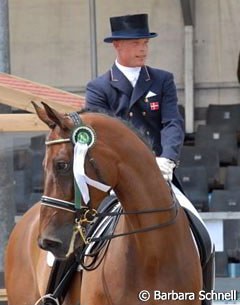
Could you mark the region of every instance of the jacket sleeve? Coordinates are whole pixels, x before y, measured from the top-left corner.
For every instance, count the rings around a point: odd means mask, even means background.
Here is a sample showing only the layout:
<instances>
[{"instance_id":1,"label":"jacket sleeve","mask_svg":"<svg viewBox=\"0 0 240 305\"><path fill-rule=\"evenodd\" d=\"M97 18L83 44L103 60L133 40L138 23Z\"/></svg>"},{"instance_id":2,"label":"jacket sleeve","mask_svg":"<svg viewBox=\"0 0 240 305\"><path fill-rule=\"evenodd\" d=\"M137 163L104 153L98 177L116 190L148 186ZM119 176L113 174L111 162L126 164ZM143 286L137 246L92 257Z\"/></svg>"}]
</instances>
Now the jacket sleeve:
<instances>
[{"instance_id":1,"label":"jacket sleeve","mask_svg":"<svg viewBox=\"0 0 240 305\"><path fill-rule=\"evenodd\" d=\"M172 160L176 162L179 160L180 153L184 140L184 122L182 117L179 111L177 103L178 102L176 88L173 78L173 75L169 72L163 84L163 92L161 109L162 115L162 121L161 140L162 152L161 156Z\"/></svg>"},{"instance_id":2,"label":"jacket sleeve","mask_svg":"<svg viewBox=\"0 0 240 305\"><path fill-rule=\"evenodd\" d=\"M111 110L106 93L105 94L104 90L97 81L98 80L93 80L87 84L86 91L86 98L85 96L86 102L86 109L93 111L97 111L110 112Z\"/></svg>"}]
</instances>

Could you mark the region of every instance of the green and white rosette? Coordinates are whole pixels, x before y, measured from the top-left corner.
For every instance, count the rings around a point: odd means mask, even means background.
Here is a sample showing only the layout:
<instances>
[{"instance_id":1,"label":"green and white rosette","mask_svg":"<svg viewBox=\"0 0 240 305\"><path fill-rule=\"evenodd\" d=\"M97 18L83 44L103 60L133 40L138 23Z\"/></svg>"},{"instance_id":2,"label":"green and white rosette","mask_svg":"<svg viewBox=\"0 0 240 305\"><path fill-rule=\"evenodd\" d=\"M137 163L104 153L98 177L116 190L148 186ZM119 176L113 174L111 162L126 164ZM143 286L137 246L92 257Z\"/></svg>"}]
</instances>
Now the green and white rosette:
<instances>
[{"instance_id":1,"label":"green and white rosette","mask_svg":"<svg viewBox=\"0 0 240 305\"><path fill-rule=\"evenodd\" d=\"M76 143L85 144L88 146L89 149L95 143L96 139L96 134L94 130L91 127L87 126L81 126L74 129L72 135L72 141L75 146Z\"/></svg>"},{"instance_id":2,"label":"green and white rosette","mask_svg":"<svg viewBox=\"0 0 240 305\"><path fill-rule=\"evenodd\" d=\"M83 200L86 205L90 200L88 185L90 185L100 190L105 192L109 191L111 187L92 179L88 177L85 173L84 167L85 159L88 149L94 145L96 141L96 133L91 127L87 126L80 126L75 129L72 134L72 141L74 145L74 150L73 171L76 185L75 190L75 200L76 208L81 208L81 203L76 202L76 197L80 197L76 193L76 187L78 188L81 194Z\"/></svg>"}]
</instances>

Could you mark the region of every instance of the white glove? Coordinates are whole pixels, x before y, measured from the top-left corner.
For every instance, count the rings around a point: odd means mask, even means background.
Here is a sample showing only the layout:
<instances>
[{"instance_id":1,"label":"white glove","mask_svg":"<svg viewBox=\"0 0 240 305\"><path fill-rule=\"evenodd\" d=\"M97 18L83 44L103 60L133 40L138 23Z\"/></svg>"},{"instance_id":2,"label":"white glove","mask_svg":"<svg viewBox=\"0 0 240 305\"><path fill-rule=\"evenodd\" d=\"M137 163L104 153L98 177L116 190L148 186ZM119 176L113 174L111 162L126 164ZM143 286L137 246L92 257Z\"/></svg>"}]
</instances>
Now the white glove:
<instances>
[{"instance_id":1,"label":"white glove","mask_svg":"<svg viewBox=\"0 0 240 305\"><path fill-rule=\"evenodd\" d=\"M168 180L172 181L173 175L173 169L175 168L176 164L172 160L162 157L158 157L157 156L156 161L160 169L165 180L170 181Z\"/></svg>"}]
</instances>

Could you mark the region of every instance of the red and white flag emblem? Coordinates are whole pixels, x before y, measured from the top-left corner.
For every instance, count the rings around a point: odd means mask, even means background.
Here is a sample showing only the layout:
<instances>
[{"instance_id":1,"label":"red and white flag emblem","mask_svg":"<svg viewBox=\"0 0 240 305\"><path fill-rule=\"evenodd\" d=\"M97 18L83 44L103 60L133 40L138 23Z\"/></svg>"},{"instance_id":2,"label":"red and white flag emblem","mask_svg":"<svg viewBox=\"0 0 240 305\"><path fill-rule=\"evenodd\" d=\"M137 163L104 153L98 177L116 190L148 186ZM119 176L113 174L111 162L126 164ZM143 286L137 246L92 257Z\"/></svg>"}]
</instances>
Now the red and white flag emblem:
<instances>
[{"instance_id":1,"label":"red and white flag emblem","mask_svg":"<svg viewBox=\"0 0 240 305\"><path fill-rule=\"evenodd\" d=\"M151 102L150 104L150 108L152 111L156 111L159 110L159 103L157 102Z\"/></svg>"}]
</instances>

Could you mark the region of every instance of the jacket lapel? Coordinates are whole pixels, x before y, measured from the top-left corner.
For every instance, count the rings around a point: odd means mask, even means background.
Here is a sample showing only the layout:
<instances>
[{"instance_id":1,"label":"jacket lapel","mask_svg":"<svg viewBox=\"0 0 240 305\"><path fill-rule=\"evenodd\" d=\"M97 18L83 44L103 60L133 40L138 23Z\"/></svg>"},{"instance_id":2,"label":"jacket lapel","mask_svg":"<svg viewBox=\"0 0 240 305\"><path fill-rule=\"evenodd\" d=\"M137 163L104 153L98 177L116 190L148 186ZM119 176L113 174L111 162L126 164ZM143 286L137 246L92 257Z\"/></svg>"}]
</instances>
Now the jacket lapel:
<instances>
[{"instance_id":1,"label":"jacket lapel","mask_svg":"<svg viewBox=\"0 0 240 305\"><path fill-rule=\"evenodd\" d=\"M110 75L111 79L110 82L112 86L125 93L129 98L130 99L132 94L133 88L131 84L127 78L124 75L116 66L114 63L110 71Z\"/></svg>"},{"instance_id":2,"label":"jacket lapel","mask_svg":"<svg viewBox=\"0 0 240 305\"><path fill-rule=\"evenodd\" d=\"M153 81L150 77L148 70L146 66L145 66L141 68L140 74L138 80L132 92L131 98L130 101L130 106L131 108L133 104L147 92Z\"/></svg>"}]
</instances>

